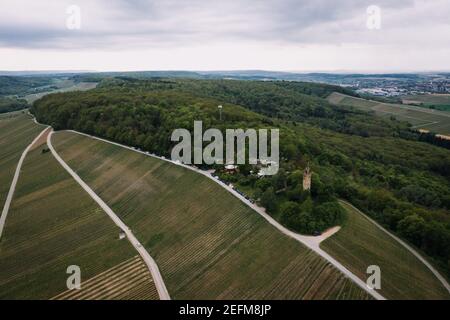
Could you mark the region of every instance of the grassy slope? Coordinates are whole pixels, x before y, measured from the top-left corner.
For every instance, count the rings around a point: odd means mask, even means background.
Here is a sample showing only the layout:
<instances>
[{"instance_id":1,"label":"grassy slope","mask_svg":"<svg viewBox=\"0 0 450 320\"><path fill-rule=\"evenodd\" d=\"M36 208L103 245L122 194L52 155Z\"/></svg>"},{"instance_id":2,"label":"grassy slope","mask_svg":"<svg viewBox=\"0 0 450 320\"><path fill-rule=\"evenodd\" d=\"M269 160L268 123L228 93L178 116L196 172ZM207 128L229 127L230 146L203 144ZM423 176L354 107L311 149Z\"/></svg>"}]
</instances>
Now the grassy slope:
<instances>
[{"instance_id":1,"label":"grassy slope","mask_svg":"<svg viewBox=\"0 0 450 320\"><path fill-rule=\"evenodd\" d=\"M70 265L78 265L81 269L82 282L83 281L137 254L127 240L118 240L119 230L109 218L57 162L50 153L41 154L44 145L30 152L25 159L21 173L0 244L0 299L10 298L15 299L46 299L66 290L66 268Z\"/></svg>"},{"instance_id":2,"label":"grassy slope","mask_svg":"<svg viewBox=\"0 0 450 320\"><path fill-rule=\"evenodd\" d=\"M412 95L404 96L403 99L408 101L414 101L419 103L423 103L427 105L450 105L450 94L423 94L421 95Z\"/></svg>"},{"instance_id":3,"label":"grassy slope","mask_svg":"<svg viewBox=\"0 0 450 320\"><path fill-rule=\"evenodd\" d=\"M0 207L2 209L19 159L23 151L44 128L44 126L38 125L32 121L30 116L16 112L11 114L5 114L0 117L0 201Z\"/></svg>"},{"instance_id":4,"label":"grassy slope","mask_svg":"<svg viewBox=\"0 0 450 320\"><path fill-rule=\"evenodd\" d=\"M69 132L60 132L53 136L55 148L75 171L93 188L132 229L157 262L172 298L198 299L203 298L213 299L254 298L297 299L328 298L341 299L368 298L367 294L352 283L325 261L295 241L281 234L261 217L210 180L189 170L112 145Z\"/></svg>"},{"instance_id":5,"label":"grassy slope","mask_svg":"<svg viewBox=\"0 0 450 320\"><path fill-rule=\"evenodd\" d=\"M348 214L348 218L342 229L336 234L322 243L321 247L362 279L367 279L366 269L370 265L378 265L381 269L381 293L386 297L392 299L450 299L449 294L427 267L396 241L385 233L347 204L342 203Z\"/></svg>"},{"instance_id":6,"label":"grassy slope","mask_svg":"<svg viewBox=\"0 0 450 320\"><path fill-rule=\"evenodd\" d=\"M37 100L49 94L62 92L79 91L83 91L92 89L96 87L97 83L83 82L77 83L73 83L73 81L67 80L67 84L63 85L59 88L51 91L36 93L29 94L23 97L30 105L34 103Z\"/></svg>"},{"instance_id":7,"label":"grassy slope","mask_svg":"<svg viewBox=\"0 0 450 320\"><path fill-rule=\"evenodd\" d=\"M450 134L450 118L448 114L442 111L433 111L428 109L417 107L383 103L353 97L340 94L341 93L333 93L328 97L328 101L333 104L351 106L366 111L373 111L378 115L384 117L394 116L399 120L406 121L419 128L426 129L445 135Z\"/></svg>"}]
</instances>

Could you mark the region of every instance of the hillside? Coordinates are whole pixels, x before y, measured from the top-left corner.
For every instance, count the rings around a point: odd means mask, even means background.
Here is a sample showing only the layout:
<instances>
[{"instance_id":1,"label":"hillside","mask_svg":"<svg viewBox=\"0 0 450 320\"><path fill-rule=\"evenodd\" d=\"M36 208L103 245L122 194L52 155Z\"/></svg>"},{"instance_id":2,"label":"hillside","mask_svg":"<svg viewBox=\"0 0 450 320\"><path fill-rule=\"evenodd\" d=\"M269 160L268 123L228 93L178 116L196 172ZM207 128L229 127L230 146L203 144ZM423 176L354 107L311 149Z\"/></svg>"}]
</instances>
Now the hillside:
<instances>
[{"instance_id":1,"label":"hillside","mask_svg":"<svg viewBox=\"0 0 450 320\"><path fill-rule=\"evenodd\" d=\"M321 248L335 257L353 272L363 279L367 276L366 270L369 265L378 265L381 270L381 293L388 298L395 299L450 299L450 294L424 264L400 244L373 224L347 203L341 202L347 213L347 219L339 232L321 243Z\"/></svg>"},{"instance_id":2,"label":"hillside","mask_svg":"<svg viewBox=\"0 0 450 320\"><path fill-rule=\"evenodd\" d=\"M349 106L366 111L371 111L380 116L389 118L394 117L399 120L410 123L414 129L425 129L437 133L445 135L450 135L450 113L443 111L434 110L412 106L397 104L382 103L382 102L367 100L355 97L344 95L340 93L333 93L328 98L328 102L341 106Z\"/></svg>"},{"instance_id":3,"label":"hillside","mask_svg":"<svg viewBox=\"0 0 450 320\"><path fill-rule=\"evenodd\" d=\"M402 103L405 104L417 105L422 107L449 112L450 110L450 94L423 94L419 95L408 95L402 97Z\"/></svg>"},{"instance_id":4,"label":"hillside","mask_svg":"<svg viewBox=\"0 0 450 320\"><path fill-rule=\"evenodd\" d=\"M0 75L0 95L16 95L28 93L31 90L35 90L36 87L40 87L49 86L52 82L52 77L48 76L32 76L26 77L10 76L6 76Z\"/></svg>"},{"instance_id":5,"label":"hillside","mask_svg":"<svg viewBox=\"0 0 450 320\"><path fill-rule=\"evenodd\" d=\"M349 200L385 226L403 236L436 260L444 270L449 270L450 246L450 219L448 211L450 207L450 151L427 143L419 142L413 132L392 120L384 120L364 112L332 106L319 97L292 92L292 88L273 89L284 84L247 81L241 91L235 92L233 88L241 86L233 81L156 80L152 81L109 79L93 90L81 93L69 93L48 95L34 104L32 111L41 122L48 123L58 129L74 129L106 138L168 157L173 144L169 141L172 130L178 127L192 130L193 120L203 120L204 127L229 128L280 128L280 169L277 175L258 179L252 166L240 166L238 174L228 174L220 165L213 166L222 180L235 185L267 209L272 216L289 228L301 233L311 234L340 223L345 214L336 203L337 196ZM302 192L301 182L303 170L309 162L312 168L313 176L311 192ZM316 108L326 110L323 116L302 116L302 112L314 112ZM328 128L326 123L333 122L335 116L343 126ZM223 118L220 122L217 105L223 104ZM288 110L291 103L297 107L284 116L284 110ZM285 105L277 108L276 101L285 101ZM238 97L241 105L232 104ZM302 84L286 84L291 88Z\"/></svg>"},{"instance_id":6,"label":"hillside","mask_svg":"<svg viewBox=\"0 0 450 320\"><path fill-rule=\"evenodd\" d=\"M106 87L120 86L122 90L126 89L137 92L141 91L170 90L177 92L188 92L195 96L211 98L221 101L239 105L253 111L267 116L271 118L297 122L306 122L323 128L345 133L366 136L372 135L383 136L399 135L406 136L411 135L406 125L396 121L384 120L368 116L364 113L346 108L335 108L324 99L333 92L341 92L347 94L353 94L349 90L336 86L324 84L302 82L268 81L216 80L185 80L170 79L159 81L126 81L106 82Z\"/></svg>"},{"instance_id":7,"label":"hillside","mask_svg":"<svg viewBox=\"0 0 450 320\"><path fill-rule=\"evenodd\" d=\"M24 109L29 107L29 106L26 100L22 99L2 97L0 95L0 114L19 110Z\"/></svg>"},{"instance_id":8,"label":"hillside","mask_svg":"<svg viewBox=\"0 0 450 320\"><path fill-rule=\"evenodd\" d=\"M189 170L113 145L69 132L63 132L55 134L53 144L62 157L135 232L137 236L157 262L172 297L176 299L354 299L368 298L366 294L323 259L293 240L283 235L258 215L212 181Z\"/></svg>"},{"instance_id":9,"label":"hillside","mask_svg":"<svg viewBox=\"0 0 450 320\"><path fill-rule=\"evenodd\" d=\"M23 151L44 128L44 126L38 125L31 121L31 117L20 112L19 113L4 115L0 117L0 167L2 168L0 171L0 203L2 208L4 203L19 159Z\"/></svg>"},{"instance_id":10,"label":"hillside","mask_svg":"<svg viewBox=\"0 0 450 320\"><path fill-rule=\"evenodd\" d=\"M0 243L0 298L5 299L49 299L67 290L66 283L67 275L66 270L69 265L78 265L81 270L82 282L95 276L133 257L136 253L126 239L119 240L119 230L101 209L61 167L49 152L42 152L46 147L45 143L31 151L25 159ZM147 287L152 285L148 270L143 269L140 273L147 276ZM136 298L155 298L150 292L144 295L136 294ZM99 298L110 290L104 287L98 289ZM132 291L134 284L130 282L127 286ZM32 122L28 120L30 127Z\"/></svg>"}]
</instances>

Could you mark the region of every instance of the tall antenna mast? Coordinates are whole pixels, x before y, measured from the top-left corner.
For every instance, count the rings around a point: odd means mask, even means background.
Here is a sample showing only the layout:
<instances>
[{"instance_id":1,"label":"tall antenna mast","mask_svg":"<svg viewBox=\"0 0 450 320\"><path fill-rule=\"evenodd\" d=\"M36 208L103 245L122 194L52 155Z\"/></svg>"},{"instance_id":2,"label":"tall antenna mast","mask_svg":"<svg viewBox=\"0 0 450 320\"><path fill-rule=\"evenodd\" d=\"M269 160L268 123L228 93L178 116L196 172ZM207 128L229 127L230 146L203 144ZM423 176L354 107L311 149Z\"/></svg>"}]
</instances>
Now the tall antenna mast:
<instances>
[{"instance_id":1,"label":"tall antenna mast","mask_svg":"<svg viewBox=\"0 0 450 320\"><path fill-rule=\"evenodd\" d=\"M219 112L220 122L222 119L222 107L223 109L222 105L220 105L218 106Z\"/></svg>"}]
</instances>

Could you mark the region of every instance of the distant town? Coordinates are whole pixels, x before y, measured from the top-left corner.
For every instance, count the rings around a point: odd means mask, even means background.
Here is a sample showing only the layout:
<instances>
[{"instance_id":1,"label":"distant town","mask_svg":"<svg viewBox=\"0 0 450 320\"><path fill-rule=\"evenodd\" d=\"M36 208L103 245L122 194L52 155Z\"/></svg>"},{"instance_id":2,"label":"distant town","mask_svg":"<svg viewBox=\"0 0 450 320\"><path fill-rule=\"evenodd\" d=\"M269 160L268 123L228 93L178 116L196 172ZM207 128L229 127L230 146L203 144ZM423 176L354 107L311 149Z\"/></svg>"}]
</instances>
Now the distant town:
<instances>
[{"instance_id":1,"label":"distant town","mask_svg":"<svg viewBox=\"0 0 450 320\"><path fill-rule=\"evenodd\" d=\"M350 87L356 90L357 93L374 95L379 96L392 97L408 95L432 93L439 93L441 94L450 93L450 74L421 74L408 77L400 77L396 78L380 76L381 77L369 76L365 78L359 78L355 79L347 78L345 80L341 85Z\"/></svg>"}]
</instances>

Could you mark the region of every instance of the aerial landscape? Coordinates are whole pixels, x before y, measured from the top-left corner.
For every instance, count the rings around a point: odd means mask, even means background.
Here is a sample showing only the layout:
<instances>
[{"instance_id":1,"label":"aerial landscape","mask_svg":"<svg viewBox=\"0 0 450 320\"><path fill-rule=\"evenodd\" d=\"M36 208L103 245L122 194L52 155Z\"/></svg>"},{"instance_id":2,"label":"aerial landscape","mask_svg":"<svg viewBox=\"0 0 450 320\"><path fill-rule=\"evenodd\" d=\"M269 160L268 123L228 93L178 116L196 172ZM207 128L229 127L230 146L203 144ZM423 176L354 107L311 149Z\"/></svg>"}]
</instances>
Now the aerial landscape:
<instances>
[{"instance_id":1,"label":"aerial landscape","mask_svg":"<svg viewBox=\"0 0 450 320\"><path fill-rule=\"evenodd\" d=\"M0 33L0 300L153 300L201 300L195 309L166 305L177 313L214 317L207 300L237 300L242 308L215 307L218 315L264 315L278 312L274 300L450 300L450 82L449 43L432 36L423 40L433 54L408 39L422 32L450 34L450 4L445 1L403 0L394 5L387 1L323 1L295 0L254 2L251 7L241 0L218 4L201 1L85 1L56 3L6 0L0 13L0 25L10 34ZM411 12L428 21L421 28L398 23L398 18L409 19ZM29 5L33 12L17 11L18 5ZM222 28L210 26L215 17Z\"/></svg>"}]
</instances>

